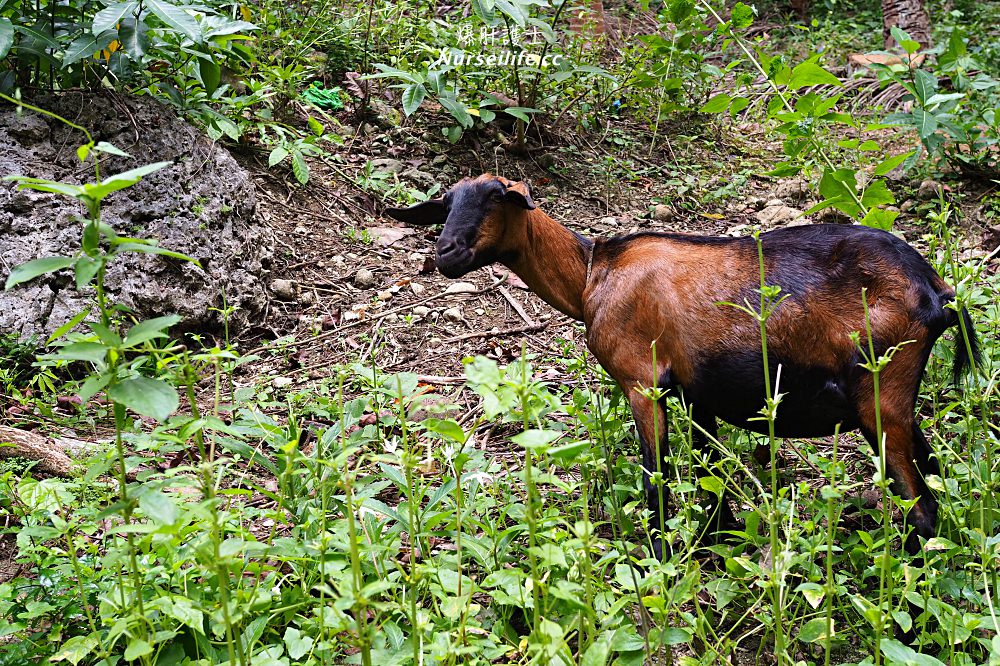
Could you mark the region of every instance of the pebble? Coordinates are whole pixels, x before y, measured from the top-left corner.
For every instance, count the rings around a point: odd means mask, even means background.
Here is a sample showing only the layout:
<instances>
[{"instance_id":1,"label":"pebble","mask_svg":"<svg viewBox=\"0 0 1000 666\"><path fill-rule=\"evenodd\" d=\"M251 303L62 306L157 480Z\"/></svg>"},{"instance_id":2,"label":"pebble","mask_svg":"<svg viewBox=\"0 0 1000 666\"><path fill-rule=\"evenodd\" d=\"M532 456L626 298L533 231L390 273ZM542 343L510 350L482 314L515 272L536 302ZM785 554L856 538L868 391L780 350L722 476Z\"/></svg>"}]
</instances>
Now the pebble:
<instances>
[{"instance_id":1,"label":"pebble","mask_svg":"<svg viewBox=\"0 0 1000 666\"><path fill-rule=\"evenodd\" d=\"M599 225L608 226L614 227L618 225L618 220L614 217L604 217L599 220Z\"/></svg>"},{"instance_id":2,"label":"pebble","mask_svg":"<svg viewBox=\"0 0 1000 666\"><path fill-rule=\"evenodd\" d=\"M428 307L422 306L417 306L412 309L413 314L420 317L426 317L430 311Z\"/></svg>"},{"instance_id":3,"label":"pebble","mask_svg":"<svg viewBox=\"0 0 1000 666\"><path fill-rule=\"evenodd\" d=\"M298 235L304 235L308 232L307 231L306 227L302 226L296 226L294 229L294 233Z\"/></svg>"},{"instance_id":4,"label":"pebble","mask_svg":"<svg viewBox=\"0 0 1000 666\"><path fill-rule=\"evenodd\" d=\"M420 283L415 282L411 282L409 286L411 290L414 295L419 296L423 294L427 289Z\"/></svg>"},{"instance_id":5,"label":"pebble","mask_svg":"<svg viewBox=\"0 0 1000 666\"><path fill-rule=\"evenodd\" d=\"M799 218L802 213L800 210L782 205L769 205L755 214L756 219L764 226L774 226L789 223Z\"/></svg>"},{"instance_id":6,"label":"pebble","mask_svg":"<svg viewBox=\"0 0 1000 666\"><path fill-rule=\"evenodd\" d=\"M653 217L655 220L667 222L673 220L675 215L671 206L664 204L658 204L654 206Z\"/></svg>"},{"instance_id":7,"label":"pebble","mask_svg":"<svg viewBox=\"0 0 1000 666\"><path fill-rule=\"evenodd\" d=\"M382 318L383 323L395 323L399 321L398 315L394 314L389 314Z\"/></svg>"},{"instance_id":8,"label":"pebble","mask_svg":"<svg viewBox=\"0 0 1000 666\"><path fill-rule=\"evenodd\" d=\"M300 294L299 298L299 302L304 305L313 305L316 301L315 293L311 291L305 291Z\"/></svg>"},{"instance_id":9,"label":"pebble","mask_svg":"<svg viewBox=\"0 0 1000 666\"><path fill-rule=\"evenodd\" d=\"M784 201L779 198L773 198L765 202L765 207L780 206L784 206Z\"/></svg>"},{"instance_id":10,"label":"pebble","mask_svg":"<svg viewBox=\"0 0 1000 666\"><path fill-rule=\"evenodd\" d=\"M475 314L479 316L483 316L485 314L485 310L482 308L478 308L474 310Z\"/></svg>"},{"instance_id":11,"label":"pebble","mask_svg":"<svg viewBox=\"0 0 1000 666\"><path fill-rule=\"evenodd\" d=\"M377 298L383 301L389 301L393 296L392 292L388 290L382 290L377 293Z\"/></svg>"},{"instance_id":12,"label":"pebble","mask_svg":"<svg viewBox=\"0 0 1000 666\"><path fill-rule=\"evenodd\" d=\"M276 377L272 380L272 386L275 388L284 388L290 386L293 382L292 378L280 376Z\"/></svg>"},{"instance_id":13,"label":"pebble","mask_svg":"<svg viewBox=\"0 0 1000 666\"><path fill-rule=\"evenodd\" d=\"M354 283L358 288L365 289L369 288L375 284L375 279L373 274L370 270L362 268L357 271L354 278Z\"/></svg>"},{"instance_id":14,"label":"pebble","mask_svg":"<svg viewBox=\"0 0 1000 666\"><path fill-rule=\"evenodd\" d=\"M346 262L343 256L339 255L335 255L331 260L334 265L338 267L345 266Z\"/></svg>"},{"instance_id":15,"label":"pebble","mask_svg":"<svg viewBox=\"0 0 1000 666\"><path fill-rule=\"evenodd\" d=\"M918 188L917 197L922 200L928 200L937 199L942 186L938 181L928 179L921 182Z\"/></svg>"},{"instance_id":16,"label":"pebble","mask_svg":"<svg viewBox=\"0 0 1000 666\"><path fill-rule=\"evenodd\" d=\"M279 298L285 300L294 300L297 294L297 286L295 282L287 279L274 279L271 284L271 291Z\"/></svg>"},{"instance_id":17,"label":"pebble","mask_svg":"<svg viewBox=\"0 0 1000 666\"><path fill-rule=\"evenodd\" d=\"M454 294L474 292L478 290L474 284L467 282L454 282L447 287L445 291L446 294Z\"/></svg>"},{"instance_id":18,"label":"pebble","mask_svg":"<svg viewBox=\"0 0 1000 666\"><path fill-rule=\"evenodd\" d=\"M428 340L428 347L435 348L441 346L442 342L442 339L438 337L433 337Z\"/></svg>"},{"instance_id":19,"label":"pebble","mask_svg":"<svg viewBox=\"0 0 1000 666\"><path fill-rule=\"evenodd\" d=\"M457 322L462 320L462 313L460 308L456 307L452 307L444 310L443 315L446 320Z\"/></svg>"},{"instance_id":20,"label":"pebble","mask_svg":"<svg viewBox=\"0 0 1000 666\"><path fill-rule=\"evenodd\" d=\"M447 160L447 156L443 154L433 157L431 164L434 166L440 166L444 164Z\"/></svg>"}]
</instances>

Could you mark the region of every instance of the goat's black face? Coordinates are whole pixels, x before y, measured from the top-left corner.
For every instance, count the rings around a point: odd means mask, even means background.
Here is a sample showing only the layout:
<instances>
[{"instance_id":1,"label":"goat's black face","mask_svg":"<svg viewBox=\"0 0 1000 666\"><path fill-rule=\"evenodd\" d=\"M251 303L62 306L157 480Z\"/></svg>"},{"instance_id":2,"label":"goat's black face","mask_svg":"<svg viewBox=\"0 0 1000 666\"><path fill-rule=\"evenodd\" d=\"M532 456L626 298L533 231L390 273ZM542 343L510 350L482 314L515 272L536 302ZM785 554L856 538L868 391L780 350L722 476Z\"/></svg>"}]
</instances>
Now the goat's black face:
<instances>
[{"instance_id":1,"label":"goat's black face","mask_svg":"<svg viewBox=\"0 0 1000 666\"><path fill-rule=\"evenodd\" d=\"M485 174L475 179L464 179L448 190L444 196L403 209L390 208L385 211L390 217L412 225L429 225L441 223L445 225L436 243L436 263L440 272L447 277L456 278L498 260L503 252L503 241L508 217L506 208L509 204L528 211L535 208L526 184L520 187L508 181Z\"/></svg>"}]
</instances>

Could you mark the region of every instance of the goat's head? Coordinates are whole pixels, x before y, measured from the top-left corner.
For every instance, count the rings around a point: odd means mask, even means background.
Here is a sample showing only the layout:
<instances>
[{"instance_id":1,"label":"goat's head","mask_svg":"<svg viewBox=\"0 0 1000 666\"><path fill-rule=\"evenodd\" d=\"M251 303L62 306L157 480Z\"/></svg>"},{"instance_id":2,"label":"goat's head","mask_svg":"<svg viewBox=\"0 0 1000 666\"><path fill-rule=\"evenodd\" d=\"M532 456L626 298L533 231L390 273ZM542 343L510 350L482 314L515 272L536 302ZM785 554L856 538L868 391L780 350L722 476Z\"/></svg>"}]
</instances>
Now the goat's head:
<instances>
[{"instance_id":1,"label":"goat's head","mask_svg":"<svg viewBox=\"0 0 1000 666\"><path fill-rule=\"evenodd\" d=\"M440 198L429 200L404 209L392 208L385 210L388 216L408 224L422 226L444 223L444 227L436 243L436 263L440 272L447 277L456 278L501 259L505 253L514 249L508 245L510 229L508 225L518 224L526 211L535 209L528 184L524 181L515 183L501 177L485 174L474 179L466 178L453 186Z\"/></svg>"}]
</instances>

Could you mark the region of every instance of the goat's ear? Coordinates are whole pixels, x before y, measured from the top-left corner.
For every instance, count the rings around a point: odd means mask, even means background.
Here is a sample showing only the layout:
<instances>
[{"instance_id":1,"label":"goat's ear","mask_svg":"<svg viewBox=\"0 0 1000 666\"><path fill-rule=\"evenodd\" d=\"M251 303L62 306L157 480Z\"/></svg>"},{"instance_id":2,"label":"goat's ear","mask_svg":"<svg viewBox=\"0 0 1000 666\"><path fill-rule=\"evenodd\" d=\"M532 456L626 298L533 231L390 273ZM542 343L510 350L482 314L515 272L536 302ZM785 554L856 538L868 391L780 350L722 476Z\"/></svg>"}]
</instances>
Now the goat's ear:
<instances>
[{"instance_id":1,"label":"goat's ear","mask_svg":"<svg viewBox=\"0 0 1000 666\"><path fill-rule=\"evenodd\" d=\"M534 210L536 206L532 198L530 187L526 181L522 181L512 185L506 189L504 200L527 210Z\"/></svg>"},{"instance_id":2,"label":"goat's ear","mask_svg":"<svg viewBox=\"0 0 1000 666\"><path fill-rule=\"evenodd\" d=\"M425 226L444 223L447 217L448 211L442 199L438 198L419 203L406 208L387 208L385 214L392 218L410 225Z\"/></svg>"}]
</instances>

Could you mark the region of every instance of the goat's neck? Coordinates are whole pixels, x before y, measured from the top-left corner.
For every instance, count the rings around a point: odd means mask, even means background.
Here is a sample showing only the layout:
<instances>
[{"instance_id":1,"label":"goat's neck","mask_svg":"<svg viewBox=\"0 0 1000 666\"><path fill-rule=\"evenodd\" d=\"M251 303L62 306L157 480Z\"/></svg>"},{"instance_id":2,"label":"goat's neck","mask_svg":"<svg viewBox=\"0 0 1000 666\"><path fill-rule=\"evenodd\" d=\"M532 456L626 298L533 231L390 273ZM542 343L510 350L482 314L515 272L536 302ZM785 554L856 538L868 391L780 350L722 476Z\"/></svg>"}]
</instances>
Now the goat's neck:
<instances>
[{"instance_id":1,"label":"goat's neck","mask_svg":"<svg viewBox=\"0 0 1000 666\"><path fill-rule=\"evenodd\" d=\"M525 212L526 223L507 226L518 230L512 238L514 250L503 263L521 278L527 286L552 307L577 320L583 320L583 295L587 280L588 264L593 244L560 224L538 209Z\"/></svg>"}]
</instances>

